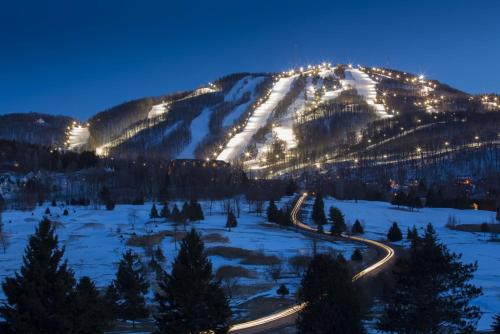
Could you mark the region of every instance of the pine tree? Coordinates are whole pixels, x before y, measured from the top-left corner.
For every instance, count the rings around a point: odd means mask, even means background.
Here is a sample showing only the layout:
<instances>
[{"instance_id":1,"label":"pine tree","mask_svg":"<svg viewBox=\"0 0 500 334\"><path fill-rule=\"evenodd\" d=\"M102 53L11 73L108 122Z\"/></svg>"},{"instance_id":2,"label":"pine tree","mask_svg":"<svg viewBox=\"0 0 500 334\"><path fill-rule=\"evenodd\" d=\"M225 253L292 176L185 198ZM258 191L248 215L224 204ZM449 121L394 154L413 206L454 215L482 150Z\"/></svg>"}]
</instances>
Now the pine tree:
<instances>
[{"instance_id":1,"label":"pine tree","mask_svg":"<svg viewBox=\"0 0 500 334\"><path fill-rule=\"evenodd\" d=\"M154 220L154 219L159 218L159 215L155 204L153 202L153 204L150 211L150 218Z\"/></svg>"},{"instance_id":2,"label":"pine tree","mask_svg":"<svg viewBox=\"0 0 500 334\"><path fill-rule=\"evenodd\" d=\"M341 258L334 259L330 254L319 254L313 258L302 280L299 292L299 298L301 302L308 302L307 306L300 312L297 322L298 333L304 333L329 334L333 333L354 334L364 333L364 329L362 325L361 310L356 291L350 277L345 260Z\"/></svg>"},{"instance_id":3,"label":"pine tree","mask_svg":"<svg viewBox=\"0 0 500 334\"><path fill-rule=\"evenodd\" d=\"M192 221L196 221L203 220L204 218L203 212L200 204L195 200L191 200L189 206L189 211L188 209L189 215L189 220Z\"/></svg>"},{"instance_id":4,"label":"pine tree","mask_svg":"<svg viewBox=\"0 0 500 334\"><path fill-rule=\"evenodd\" d=\"M182 222L186 222L190 217L191 216L190 212L190 208L188 203L187 202L183 202L185 203L183 204L180 216L182 217Z\"/></svg>"},{"instance_id":5,"label":"pine tree","mask_svg":"<svg viewBox=\"0 0 500 334\"><path fill-rule=\"evenodd\" d=\"M323 199L321 194L317 194L315 201L313 205L312 214L312 218L314 222L318 225L323 225L327 223L326 218L324 212L324 204Z\"/></svg>"},{"instance_id":6,"label":"pine tree","mask_svg":"<svg viewBox=\"0 0 500 334\"><path fill-rule=\"evenodd\" d=\"M182 221L182 219L181 214L176 204L174 204L171 214L171 217L172 221L177 223Z\"/></svg>"},{"instance_id":7,"label":"pine tree","mask_svg":"<svg viewBox=\"0 0 500 334\"><path fill-rule=\"evenodd\" d=\"M329 219L332 223L331 230L330 232L335 235L339 235L346 231L347 228L345 222L344 217L342 213L338 208L334 207L330 207L329 212Z\"/></svg>"},{"instance_id":8,"label":"pine tree","mask_svg":"<svg viewBox=\"0 0 500 334\"><path fill-rule=\"evenodd\" d=\"M397 223L395 222L393 222L393 223L387 234L387 239L392 242L401 241L403 237L402 234L401 230L399 228Z\"/></svg>"},{"instance_id":9,"label":"pine tree","mask_svg":"<svg viewBox=\"0 0 500 334\"><path fill-rule=\"evenodd\" d=\"M364 229L359 220L357 218L356 220L352 227L351 232L354 234L362 234L364 233Z\"/></svg>"},{"instance_id":10,"label":"pine tree","mask_svg":"<svg viewBox=\"0 0 500 334\"><path fill-rule=\"evenodd\" d=\"M290 293L289 292L289 291L285 284L281 284L277 290L278 291L276 291L278 295L279 295L283 298Z\"/></svg>"},{"instance_id":11,"label":"pine tree","mask_svg":"<svg viewBox=\"0 0 500 334\"><path fill-rule=\"evenodd\" d=\"M295 193L297 189L297 185L293 178L290 178L288 181L286 186L285 193L287 196L291 196Z\"/></svg>"},{"instance_id":12,"label":"pine tree","mask_svg":"<svg viewBox=\"0 0 500 334\"><path fill-rule=\"evenodd\" d=\"M272 222L277 223L278 221L278 210L275 204L274 200L270 200L269 203L267 210L267 218L269 222Z\"/></svg>"},{"instance_id":13,"label":"pine tree","mask_svg":"<svg viewBox=\"0 0 500 334\"><path fill-rule=\"evenodd\" d=\"M498 209L497 207L496 219L499 224L500 222L500 206Z\"/></svg>"},{"instance_id":14,"label":"pine tree","mask_svg":"<svg viewBox=\"0 0 500 334\"><path fill-rule=\"evenodd\" d=\"M121 319L131 320L134 326L137 319L148 317L148 311L145 305L145 295L148 289L148 286L139 257L131 251L129 249L123 256L122 260L120 261L116 277L116 279L112 282L116 289L118 296L118 314Z\"/></svg>"},{"instance_id":15,"label":"pine tree","mask_svg":"<svg viewBox=\"0 0 500 334\"><path fill-rule=\"evenodd\" d=\"M2 285L3 290L7 298L7 302L0 307L0 316L4 318L6 325L13 333L47 333L61 334L70 333L72 328L71 315L71 301L75 280L72 272L68 267L66 261L61 263L64 253L64 248L58 249L58 239L54 232L54 226L46 217L40 223L34 235L31 236L23 258L23 264L19 273L12 277L6 278Z\"/></svg>"},{"instance_id":16,"label":"pine tree","mask_svg":"<svg viewBox=\"0 0 500 334\"><path fill-rule=\"evenodd\" d=\"M63 214L64 216L68 216L69 213L67 209L65 208L63 212Z\"/></svg>"},{"instance_id":17,"label":"pine tree","mask_svg":"<svg viewBox=\"0 0 500 334\"><path fill-rule=\"evenodd\" d=\"M107 320L106 327L109 328L113 327L114 321L118 318L119 314L118 305L118 301L119 297L118 292L114 284L112 283L106 288L105 293L103 297L103 304L105 309L106 315Z\"/></svg>"},{"instance_id":18,"label":"pine tree","mask_svg":"<svg viewBox=\"0 0 500 334\"><path fill-rule=\"evenodd\" d=\"M47 207L44 213L46 215L50 215L51 213L50 209Z\"/></svg>"},{"instance_id":19,"label":"pine tree","mask_svg":"<svg viewBox=\"0 0 500 334\"><path fill-rule=\"evenodd\" d=\"M199 204L197 201L195 210L197 215L197 220L204 220L204 215L200 202Z\"/></svg>"},{"instance_id":20,"label":"pine tree","mask_svg":"<svg viewBox=\"0 0 500 334\"><path fill-rule=\"evenodd\" d=\"M212 331L216 333L224 333L228 331L231 312L228 302L220 285L213 277L211 263L205 253L203 243L198 233L193 228L182 242L181 247L172 267L171 275L165 274L159 284L160 292L156 294L156 299L159 305L158 312L155 316L158 334L187 333L196 333Z\"/></svg>"},{"instance_id":21,"label":"pine tree","mask_svg":"<svg viewBox=\"0 0 500 334\"><path fill-rule=\"evenodd\" d=\"M419 236L418 235L417 227L416 229L415 225L411 228L413 229L408 228L407 231L407 240L412 241L416 240Z\"/></svg>"},{"instance_id":22,"label":"pine tree","mask_svg":"<svg viewBox=\"0 0 500 334\"><path fill-rule=\"evenodd\" d=\"M402 191L401 191L397 193L396 193L392 201L391 202L392 205L396 205L398 207L407 205L408 202L406 193Z\"/></svg>"},{"instance_id":23,"label":"pine tree","mask_svg":"<svg viewBox=\"0 0 500 334\"><path fill-rule=\"evenodd\" d=\"M170 217L170 211L167 202L165 202L162 207L161 212L160 210L160 215L161 217L166 219Z\"/></svg>"},{"instance_id":24,"label":"pine tree","mask_svg":"<svg viewBox=\"0 0 500 334\"><path fill-rule=\"evenodd\" d=\"M352 261L361 262L363 259L362 253L361 253L360 249L356 248L352 255L351 254L351 259Z\"/></svg>"},{"instance_id":25,"label":"pine tree","mask_svg":"<svg viewBox=\"0 0 500 334\"><path fill-rule=\"evenodd\" d=\"M498 334L500 334L500 313L498 314L497 314L493 317L493 321L492 326L493 333Z\"/></svg>"},{"instance_id":26,"label":"pine tree","mask_svg":"<svg viewBox=\"0 0 500 334\"><path fill-rule=\"evenodd\" d=\"M85 276L78 281L71 308L73 328L73 333L78 334L89 334L102 333L107 324L112 320L111 314L107 313L105 306L105 299L101 296L99 294L94 284L89 277Z\"/></svg>"},{"instance_id":27,"label":"pine tree","mask_svg":"<svg viewBox=\"0 0 500 334\"><path fill-rule=\"evenodd\" d=\"M228 227L229 231L233 228L237 226L237 221L235 216L232 210L233 209L230 209L227 216L226 227L227 229Z\"/></svg>"},{"instance_id":28,"label":"pine tree","mask_svg":"<svg viewBox=\"0 0 500 334\"><path fill-rule=\"evenodd\" d=\"M433 227L429 224L423 237L419 238L418 242L413 242L408 257L399 259L394 272L395 285L378 325L379 330L392 333L409 333L416 334L433 333L437 334L458 333L474 333L474 328L480 316L480 311L478 307L470 305L470 301L481 294L481 289L469 283L477 269L477 263L469 264L460 263L461 256L449 251L445 245L437 242L437 237Z\"/></svg>"}]
</instances>

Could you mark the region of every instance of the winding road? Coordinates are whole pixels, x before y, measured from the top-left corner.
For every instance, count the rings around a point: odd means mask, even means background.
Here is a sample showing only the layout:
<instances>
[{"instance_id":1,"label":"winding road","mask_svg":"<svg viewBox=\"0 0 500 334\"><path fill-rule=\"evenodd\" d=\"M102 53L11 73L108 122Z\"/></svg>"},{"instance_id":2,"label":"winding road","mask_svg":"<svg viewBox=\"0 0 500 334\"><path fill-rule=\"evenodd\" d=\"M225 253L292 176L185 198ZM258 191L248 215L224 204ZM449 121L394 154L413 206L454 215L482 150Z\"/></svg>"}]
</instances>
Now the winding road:
<instances>
[{"instance_id":1,"label":"winding road","mask_svg":"<svg viewBox=\"0 0 500 334\"><path fill-rule=\"evenodd\" d=\"M302 303L264 317L246 322L233 325L228 332L236 334L252 334L265 333L271 330L278 329L285 326L292 325L295 321L298 314L306 305L306 303ZM380 242L360 237L343 234L342 238L352 242L362 243L383 251L385 255L381 259L354 275L352 279L354 282L362 278L362 277L375 274L389 266L391 262L395 257L395 253L394 249ZM301 222L298 218L298 212L309 194L303 193L297 201L291 213L292 222L298 229L309 232L316 232L316 229Z\"/></svg>"}]
</instances>

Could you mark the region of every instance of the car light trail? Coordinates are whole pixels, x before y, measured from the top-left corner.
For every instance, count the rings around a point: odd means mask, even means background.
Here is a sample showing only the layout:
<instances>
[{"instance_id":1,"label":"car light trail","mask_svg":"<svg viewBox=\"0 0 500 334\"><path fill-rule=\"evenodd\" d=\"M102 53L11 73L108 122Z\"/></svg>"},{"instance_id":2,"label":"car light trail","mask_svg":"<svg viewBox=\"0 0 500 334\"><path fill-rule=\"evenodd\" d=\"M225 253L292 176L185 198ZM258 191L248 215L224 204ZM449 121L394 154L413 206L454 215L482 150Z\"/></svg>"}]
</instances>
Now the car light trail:
<instances>
[{"instance_id":1,"label":"car light trail","mask_svg":"<svg viewBox=\"0 0 500 334\"><path fill-rule=\"evenodd\" d=\"M268 327L259 329L258 327L268 325L272 326L272 323L278 322L279 320L296 315L308 304L306 303L302 303L276 313L257 319L234 325L229 330L229 332L234 332L246 330L245 333L262 333L268 331ZM395 255L394 249L380 242L360 237L344 235L341 236L346 239L370 245L383 250L386 254L382 259L354 275L352 281L356 281L365 276L372 273L376 270L387 264ZM298 214L302 205L308 196L308 193L303 193L297 201L291 213L292 222L297 227L303 230L314 232L317 230L301 222L298 218Z\"/></svg>"}]
</instances>

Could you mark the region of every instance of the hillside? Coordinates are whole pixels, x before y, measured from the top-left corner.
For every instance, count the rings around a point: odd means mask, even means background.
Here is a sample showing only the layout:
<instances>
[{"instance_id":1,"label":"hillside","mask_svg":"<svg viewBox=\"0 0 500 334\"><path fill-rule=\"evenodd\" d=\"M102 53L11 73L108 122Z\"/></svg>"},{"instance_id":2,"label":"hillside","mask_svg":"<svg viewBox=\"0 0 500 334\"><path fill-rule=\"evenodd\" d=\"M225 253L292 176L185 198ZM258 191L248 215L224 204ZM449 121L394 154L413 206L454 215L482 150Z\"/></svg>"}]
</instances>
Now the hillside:
<instances>
[{"instance_id":1,"label":"hillside","mask_svg":"<svg viewBox=\"0 0 500 334\"><path fill-rule=\"evenodd\" d=\"M331 170L339 167L370 168L385 165L435 161L435 157L445 158L451 154L487 148L498 155L500 119L500 106L498 94L473 96L433 79L393 69L322 63L279 73L239 73L220 78L194 90L135 100L110 108L91 117L86 124L79 124L69 118L36 114L15 114L3 116L0 125L0 138L15 140L74 150L95 150L98 155L128 159L149 158L169 160L179 158L217 159L240 164L259 176L273 177L289 174L297 175L313 167L323 170ZM499 167L496 161L492 168Z\"/></svg>"}]
</instances>

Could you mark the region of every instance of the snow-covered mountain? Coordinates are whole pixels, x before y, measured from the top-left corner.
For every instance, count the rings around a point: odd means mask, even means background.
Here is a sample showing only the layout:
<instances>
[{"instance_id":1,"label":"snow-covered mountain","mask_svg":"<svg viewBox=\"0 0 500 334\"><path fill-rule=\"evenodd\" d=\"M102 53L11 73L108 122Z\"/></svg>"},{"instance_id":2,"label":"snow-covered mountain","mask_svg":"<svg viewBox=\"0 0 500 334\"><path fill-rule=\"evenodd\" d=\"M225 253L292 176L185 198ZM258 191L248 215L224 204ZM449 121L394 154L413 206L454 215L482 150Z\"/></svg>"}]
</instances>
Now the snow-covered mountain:
<instances>
[{"instance_id":1,"label":"snow-covered mountain","mask_svg":"<svg viewBox=\"0 0 500 334\"><path fill-rule=\"evenodd\" d=\"M500 138L497 130L500 126L500 97L494 94L475 96L459 91L437 81L418 75L392 69L324 63L317 65L297 68L281 73L239 73L229 75L190 91L131 101L98 113L82 124L68 117L33 114L0 115L0 138L22 141L75 150L95 150L98 155L131 158L143 156L169 159L182 158L215 159L241 163L249 169L271 174L326 164L376 160L380 163L403 156L420 156L425 152L436 153L470 145L479 145L497 142Z\"/></svg>"}]
</instances>

